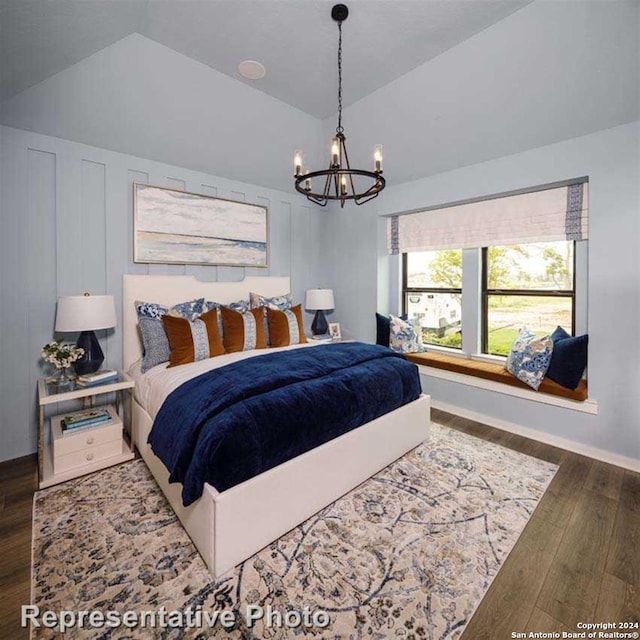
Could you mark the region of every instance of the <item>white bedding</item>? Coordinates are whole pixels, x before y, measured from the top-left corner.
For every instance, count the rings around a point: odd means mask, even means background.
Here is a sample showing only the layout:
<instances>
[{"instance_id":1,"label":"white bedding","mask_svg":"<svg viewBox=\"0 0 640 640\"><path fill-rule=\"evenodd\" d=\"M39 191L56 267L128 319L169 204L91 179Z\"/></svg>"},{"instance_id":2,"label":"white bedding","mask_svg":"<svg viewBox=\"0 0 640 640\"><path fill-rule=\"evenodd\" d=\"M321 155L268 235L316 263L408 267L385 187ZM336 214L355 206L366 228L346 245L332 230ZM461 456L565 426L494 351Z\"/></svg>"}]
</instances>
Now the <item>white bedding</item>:
<instances>
[{"instance_id":1,"label":"white bedding","mask_svg":"<svg viewBox=\"0 0 640 640\"><path fill-rule=\"evenodd\" d=\"M308 343L283 347L229 353L188 364L169 368L166 363L154 367L142 375L141 370L141 360L134 363L129 370L129 375L135 380L135 396L138 402L142 406L152 419L154 419L167 396L178 387L185 382L208 371L242 360L263 355L276 351L283 351L320 345L326 343L314 341Z\"/></svg>"}]
</instances>

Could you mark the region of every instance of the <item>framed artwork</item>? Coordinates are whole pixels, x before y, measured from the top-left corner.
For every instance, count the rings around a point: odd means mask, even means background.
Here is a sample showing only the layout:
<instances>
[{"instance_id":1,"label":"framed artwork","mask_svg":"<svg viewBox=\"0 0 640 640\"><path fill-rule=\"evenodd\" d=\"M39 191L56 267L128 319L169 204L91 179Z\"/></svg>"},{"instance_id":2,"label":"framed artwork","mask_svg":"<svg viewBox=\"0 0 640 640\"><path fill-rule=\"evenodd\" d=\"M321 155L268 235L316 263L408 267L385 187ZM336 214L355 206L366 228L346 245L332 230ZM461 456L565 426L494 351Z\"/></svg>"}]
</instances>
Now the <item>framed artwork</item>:
<instances>
[{"instance_id":1,"label":"framed artwork","mask_svg":"<svg viewBox=\"0 0 640 640\"><path fill-rule=\"evenodd\" d=\"M134 263L190 264L256 267L268 267L268 209L264 206L142 184L134 183Z\"/></svg>"},{"instance_id":2,"label":"framed artwork","mask_svg":"<svg viewBox=\"0 0 640 640\"><path fill-rule=\"evenodd\" d=\"M336 322L337 323L329 323L329 333L331 337L331 339L336 340L341 340L342 336L341 335L341 331L340 324Z\"/></svg>"}]
</instances>

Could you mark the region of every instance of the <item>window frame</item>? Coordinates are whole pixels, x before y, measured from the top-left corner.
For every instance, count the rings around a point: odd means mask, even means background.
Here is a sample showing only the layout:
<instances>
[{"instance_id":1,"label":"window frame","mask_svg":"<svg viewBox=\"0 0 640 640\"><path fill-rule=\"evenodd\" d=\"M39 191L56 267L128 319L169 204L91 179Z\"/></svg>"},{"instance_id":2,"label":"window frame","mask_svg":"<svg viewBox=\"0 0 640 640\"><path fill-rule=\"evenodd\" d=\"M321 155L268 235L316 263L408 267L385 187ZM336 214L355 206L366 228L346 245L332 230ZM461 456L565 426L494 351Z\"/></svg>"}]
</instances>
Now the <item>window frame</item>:
<instances>
[{"instance_id":1,"label":"window frame","mask_svg":"<svg viewBox=\"0 0 640 640\"><path fill-rule=\"evenodd\" d=\"M576 252L576 240L572 241L573 248L572 290L552 289L488 289L488 247L481 247L481 274L480 349L482 355L495 356L499 354L491 354L488 349L489 305L489 297L493 295L508 296L556 297L561 298L569 298L571 302L571 335L575 335L576 317Z\"/></svg>"},{"instance_id":2,"label":"window frame","mask_svg":"<svg viewBox=\"0 0 640 640\"><path fill-rule=\"evenodd\" d=\"M408 287L408 253L402 253L402 280L401 284L402 310L403 315L408 313L408 307L407 303L408 297L411 293L431 293L454 294L459 295L462 301L463 287L457 288L433 287ZM431 346L442 348L453 349L457 351L463 352L462 344L458 347L449 346L445 347L436 343L425 343ZM462 333L462 316L460 328Z\"/></svg>"}]
</instances>

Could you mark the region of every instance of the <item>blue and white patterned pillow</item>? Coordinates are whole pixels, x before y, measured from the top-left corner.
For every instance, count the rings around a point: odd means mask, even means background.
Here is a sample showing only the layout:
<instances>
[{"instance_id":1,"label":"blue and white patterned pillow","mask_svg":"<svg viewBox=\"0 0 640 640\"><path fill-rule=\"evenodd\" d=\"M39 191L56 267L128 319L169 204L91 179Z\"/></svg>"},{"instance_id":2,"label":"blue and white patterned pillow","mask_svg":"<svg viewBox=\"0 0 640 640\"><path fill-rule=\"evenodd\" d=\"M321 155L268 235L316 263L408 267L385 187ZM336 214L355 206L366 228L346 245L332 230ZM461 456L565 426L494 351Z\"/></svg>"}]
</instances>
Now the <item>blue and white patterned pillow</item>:
<instances>
[{"instance_id":1,"label":"blue and white patterned pillow","mask_svg":"<svg viewBox=\"0 0 640 640\"><path fill-rule=\"evenodd\" d=\"M170 308L162 304L140 301L135 301L135 307L139 317L160 318L165 315L169 314L175 317L180 317L185 318L191 321L201 315L207 310L204 298L200 298L174 305Z\"/></svg>"},{"instance_id":2,"label":"blue and white patterned pillow","mask_svg":"<svg viewBox=\"0 0 640 640\"><path fill-rule=\"evenodd\" d=\"M205 310L208 311L212 309L219 309L223 306L239 312L244 313L250 309L250 304L249 300L241 300L225 304L212 301L205 301Z\"/></svg>"},{"instance_id":3,"label":"blue and white patterned pillow","mask_svg":"<svg viewBox=\"0 0 640 640\"><path fill-rule=\"evenodd\" d=\"M422 351L421 332L420 327L415 325L396 316L390 315L390 330L389 345L392 350L401 353L413 353Z\"/></svg>"},{"instance_id":4,"label":"blue and white patterned pillow","mask_svg":"<svg viewBox=\"0 0 640 640\"><path fill-rule=\"evenodd\" d=\"M169 316L185 318L191 322L196 319L205 312L209 310L206 306L204 298L200 298L174 305L169 311Z\"/></svg>"},{"instance_id":5,"label":"blue and white patterned pillow","mask_svg":"<svg viewBox=\"0 0 640 640\"><path fill-rule=\"evenodd\" d=\"M517 378L535 390L538 389L549 367L553 350L553 342L550 336L538 336L523 326L513 344L504 368Z\"/></svg>"},{"instance_id":6,"label":"blue and white patterned pillow","mask_svg":"<svg viewBox=\"0 0 640 640\"><path fill-rule=\"evenodd\" d=\"M135 307L139 318L141 317L154 318L158 319L169 312L169 308L161 304L139 301L135 301Z\"/></svg>"}]
</instances>

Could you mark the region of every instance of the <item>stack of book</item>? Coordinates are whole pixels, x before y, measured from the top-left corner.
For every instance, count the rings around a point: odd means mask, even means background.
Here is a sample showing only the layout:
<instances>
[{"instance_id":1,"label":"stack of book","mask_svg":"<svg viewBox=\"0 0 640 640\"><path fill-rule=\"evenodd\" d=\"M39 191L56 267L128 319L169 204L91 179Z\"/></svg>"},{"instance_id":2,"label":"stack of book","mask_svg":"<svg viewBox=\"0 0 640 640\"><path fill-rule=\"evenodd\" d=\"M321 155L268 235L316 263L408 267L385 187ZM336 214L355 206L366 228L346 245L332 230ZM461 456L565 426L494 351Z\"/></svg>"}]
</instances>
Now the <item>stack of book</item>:
<instances>
[{"instance_id":1,"label":"stack of book","mask_svg":"<svg viewBox=\"0 0 640 640\"><path fill-rule=\"evenodd\" d=\"M65 416L61 421L63 435L75 432L81 429L104 425L113 422L112 418L107 409L101 408L78 412Z\"/></svg>"},{"instance_id":2,"label":"stack of book","mask_svg":"<svg viewBox=\"0 0 640 640\"><path fill-rule=\"evenodd\" d=\"M107 370L102 370L92 373L79 376L76 381L77 386L82 388L96 386L118 381L118 371L109 369Z\"/></svg>"}]
</instances>

